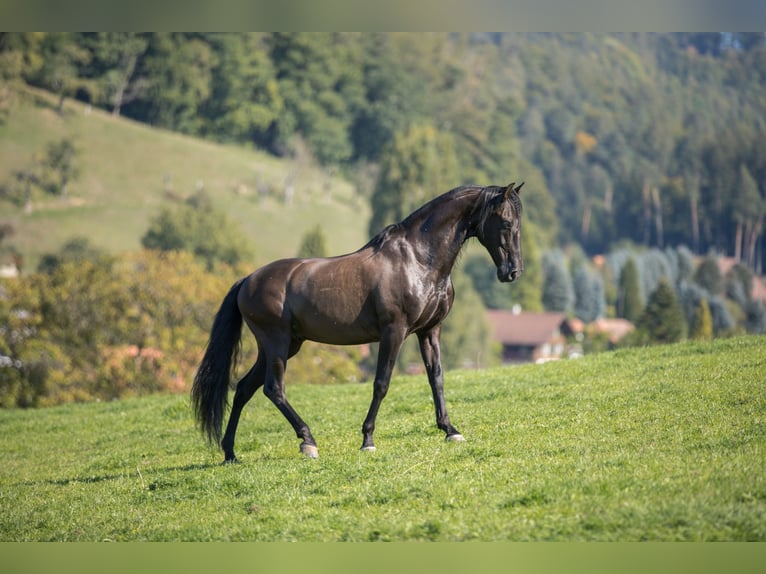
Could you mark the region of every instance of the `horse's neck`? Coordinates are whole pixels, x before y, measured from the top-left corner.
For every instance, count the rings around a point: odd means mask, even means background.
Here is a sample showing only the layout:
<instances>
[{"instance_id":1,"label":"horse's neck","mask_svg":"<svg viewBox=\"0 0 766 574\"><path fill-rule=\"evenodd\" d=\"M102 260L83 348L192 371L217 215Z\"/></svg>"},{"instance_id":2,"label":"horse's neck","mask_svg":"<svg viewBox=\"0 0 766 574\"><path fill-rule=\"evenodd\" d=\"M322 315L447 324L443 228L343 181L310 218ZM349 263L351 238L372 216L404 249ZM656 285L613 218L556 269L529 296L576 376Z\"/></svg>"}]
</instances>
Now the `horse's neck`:
<instances>
[{"instance_id":1,"label":"horse's neck","mask_svg":"<svg viewBox=\"0 0 766 574\"><path fill-rule=\"evenodd\" d=\"M469 193L453 198L445 199L449 204L436 203L431 210L425 210L410 222L408 236L416 250L420 261L432 267L440 274L445 275L449 274L465 241L471 236L471 219L476 201L475 195Z\"/></svg>"}]
</instances>

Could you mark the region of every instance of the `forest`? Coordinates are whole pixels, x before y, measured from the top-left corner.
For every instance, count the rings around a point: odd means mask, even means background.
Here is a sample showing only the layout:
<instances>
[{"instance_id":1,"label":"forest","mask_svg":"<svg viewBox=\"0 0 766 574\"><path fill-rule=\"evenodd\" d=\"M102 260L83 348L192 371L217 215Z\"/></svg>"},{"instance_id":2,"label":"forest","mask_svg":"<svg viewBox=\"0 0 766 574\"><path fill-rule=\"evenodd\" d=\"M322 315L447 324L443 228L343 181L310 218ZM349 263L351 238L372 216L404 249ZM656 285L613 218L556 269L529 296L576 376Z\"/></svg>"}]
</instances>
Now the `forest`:
<instances>
[{"instance_id":1,"label":"forest","mask_svg":"<svg viewBox=\"0 0 766 574\"><path fill-rule=\"evenodd\" d=\"M252 147L281 158L297 158L353 182L357 194L371 206L370 234L399 219L430 198L463 183L502 184L524 179L525 282L502 292L471 253L455 281L473 285L466 296L484 307L562 310L587 322L599 316L625 316L641 327L633 343L766 330L764 303L752 299L752 280L764 271L766 204L766 46L764 33L627 33L623 34L477 33L1 33L0 48L0 123L11 108L12 85L28 85L54 93L60 108L71 99L144 124L218 142ZM116 323L90 346L114 355L117 343L138 345L134 362L147 369L159 359L139 355L147 346L188 351L208 318L162 313L140 304L141 285L129 283L137 268L150 273L163 259L147 251L116 262L76 242L51 255L24 288L5 286L0 297L4 342L0 342L0 358L21 364L14 356L46 356L48 362L94 364L62 352L74 315L62 320L58 342L30 350L21 335L48 305L33 282L64 289L84 257L103 278L124 272L123 290L98 297L118 297L137 324ZM176 212L160 212L141 242L147 250L194 252L199 274L210 273L219 264L240 265L245 255L184 244L194 238L170 237L174 218L186 217L184 229L218 216L201 195ZM0 200L22 205L36 186L62 193L76 176L76 154L64 140L46 150L36 172L17 171L16 182L0 184ZM680 332L660 333L646 312L663 313L668 309ZM34 388L29 396L8 387L2 404L37 404ZM140 344L141 323L160 316L170 317L160 330L152 326L150 343ZM49 377L20 370L14 375L14 389ZM211 301L224 288L212 279L197 286L211 290L199 300ZM720 255L734 260L733 271L723 275L715 261ZM92 387L108 375L92 373L89 396L102 396ZM143 293L151 305L164 305L155 293ZM184 373L193 367L194 353L183 358ZM173 259L181 277L186 267Z\"/></svg>"},{"instance_id":2,"label":"forest","mask_svg":"<svg viewBox=\"0 0 766 574\"><path fill-rule=\"evenodd\" d=\"M622 240L660 248L684 244L697 254L713 250L740 259L756 272L764 267L763 233L766 210L766 157L761 148L766 136L766 50L763 33L593 34L492 33L366 34L261 33L257 34L7 33L0 36L0 62L4 79L18 78L57 93L61 100L74 98L142 122L202 137L256 146L281 156L307 152L324 167L349 173L378 206L371 228L457 182L499 183L522 172L535 192L528 199L530 213L545 244L580 243L588 253L603 253Z\"/></svg>"}]
</instances>

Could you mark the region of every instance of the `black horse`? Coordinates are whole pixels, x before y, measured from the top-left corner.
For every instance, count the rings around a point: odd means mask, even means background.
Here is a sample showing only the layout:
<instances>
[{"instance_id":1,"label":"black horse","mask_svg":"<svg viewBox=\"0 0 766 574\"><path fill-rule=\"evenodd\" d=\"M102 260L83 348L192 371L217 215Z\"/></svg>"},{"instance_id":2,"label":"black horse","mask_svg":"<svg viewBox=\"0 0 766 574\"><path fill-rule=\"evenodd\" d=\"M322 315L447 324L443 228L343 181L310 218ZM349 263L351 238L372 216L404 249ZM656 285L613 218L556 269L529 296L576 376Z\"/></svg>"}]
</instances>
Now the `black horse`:
<instances>
[{"instance_id":1,"label":"black horse","mask_svg":"<svg viewBox=\"0 0 766 574\"><path fill-rule=\"evenodd\" d=\"M372 401L363 426L362 450L374 450L373 434L377 412L386 394L397 356L405 337L416 333L434 400L437 424L446 434L446 440L460 441L464 438L451 423L445 405L440 354L440 328L455 299L450 274L465 240L476 236L492 257L500 282L513 282L523 270L520 236L521 220L520 187L508 186L464 186L453 189L422 206L399 223L387 227L357 252L333 258L285 259L268 264L233 284L215 318L207 348L193 384L191 395L196 418L210 441L222 445L226 462L236 461L234 450L235 435L241 411L259 387L288 420L301 440L300 451L308 457L318 457L317 446L309 428L285 398L284 376L288 360L297 353L306 339L340 346L380 341ZM226 431L221 442L222 423L228 398L232 366L236 364L243 319L257 340L258 358L247 374L238 382Z\"/></svg>"}]
</instances>

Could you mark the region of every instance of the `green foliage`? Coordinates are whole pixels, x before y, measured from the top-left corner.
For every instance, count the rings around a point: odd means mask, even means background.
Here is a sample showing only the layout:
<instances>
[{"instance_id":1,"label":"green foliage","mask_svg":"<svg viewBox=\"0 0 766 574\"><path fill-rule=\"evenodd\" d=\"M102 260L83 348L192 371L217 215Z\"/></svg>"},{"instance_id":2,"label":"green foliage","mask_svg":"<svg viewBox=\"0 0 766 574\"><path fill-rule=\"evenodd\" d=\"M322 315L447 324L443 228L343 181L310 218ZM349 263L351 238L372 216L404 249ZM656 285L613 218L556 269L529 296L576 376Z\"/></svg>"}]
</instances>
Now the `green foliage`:
<instances>
[{"instance_id":1,"label":"green foliage","mask_svg":"<svg viewBox=\"0 0 766 574\"><path fill-rule=\"evenodd\" d=\"M36 152L27 164L14 169L11 181L4 184L0 188L0 196L5 198L17 204L24 204L27 212L31 212L33 195L38 190L44 193L58 196L62 199L67 199L68 185L80 176L80 168L78 160L79 151L71 139L66 137L57 141L49 142L43 152Z\"/></svg>"},{"instance_id":2,"label":"green foliage","mask_svg":"<svg viewBox=\"0 0 766 574\"><path fill-rule=\"evenodd\" d=\"M689 335L691 339L707 341L711 340L713 336L713 322L708 303L705 299L701 299L695 311Z\"/></svg>"},{"instance_id":3,"label":"green foliage","mask_svg":"<svg viewBox=\"0 0 766 574\"><path fill-rule=\"evenodd\" d=\"M326 238L321 225L318 225L307 232L304 236L298 251L297 257L302 258L327 257L328 256L326 244Z\"/></svg>"},{"instance_id":4,"label":"green foliage","mask_svg":"<svg viewBox=\"0 0 766 574\"><path fill-rule=\"evenodd\" d=\"M199 192L188 199L174 210L163 208L150 222L149 228L141 241L144 248L165 251L185 250L192 253L206 264L209 271L219 264L235 265L252 257L252 249L247 238L223 213L214 208L210 199L204 192Z\"/></svg>"},{"instance_id":5,"label":"green foliage","mask_svg":"<svg viewBox=\"0 0 766 574\"><path fill-rule=\"evenodd\" d=\"M567 312L571 309L574 302L574 294L571 277L566 266L563 254L559 251L549 251L544 254L542 259L543 275L543 281L542 302L545 310Z\"/></svg>"},{"instance_id":6,"label":"green foliage","mask_svg":"<svg viewBox=\"0 0 766 574\"><path fill-rule=\"evenodd\" d=\"M673 289L667 280L662 278L657 287L650 295L645 308L637 324L638 329L647 335L650 341L656 343L669 343L681 341L686 335L686 322L682 308Z\"/></svg>"},{"instance_id":7,"label":"green foliage","mask_svg":"<svg viewBox=\"0 0 766 574\"><path fill-rule=\"evenodd\" d=\"M694 281L699 285L705 289L712 295L717 295L723 292L724 286L724 278L720 270L717 257L713 255L709 255L703 259L697 268L694 274Z\"/></svg>"},{"instance_id":8,"label":"green foliage","mask_svg":"<svg viewBox=\"0 0 766 574\"><path fill-rule=\"evenodd\" d=\"M643 304L641 299L639 283L638 269L634 260L631 256L627 261L620 272L617 305L617 310L618 316L626 319L632 322L636 322L640 316L643 310Z\"/></svg>"},{"instance_id":9,"label":"green foliage","mask_svg":"<svg viewBox=\"0 0 766 574\"><path fill-rule=\"evenodd\" d=\"M378 416L376 453L359 452L361 423L371 400L371 385L300 385L288 387L288 398L310 425L319 443L320 459L307 461L298 454L298 440L278 410L259 392L245 408L240 425L241 464L221 466L221 451L207 449L194 427L186 395L158 396L30 411L0 410L0 491L0 537L4 541L361 541L699 541L765 541L766 483L763 462L766 363L762 351L765 338L753 336L600 354L572 361L447 374L446 396L451 418L468 440L449 444L434 424L430 390L423 376L395 378Z\"/></svg>"},{"instance_id":10,"label":"green foliage","mask_svg":"<svg viewBox=\"0 0 766 574\"><path fill-rule=\"evenodd\" d=\"M458 179L458 166L452 136L429 125L412 126L407 132L396 134L391 142L384 150L381 157L380 173L371 200L372 215L369 226L370 235L374 235L387 225L398 222L429 200L454 187Z\"/></svg>"},{"instance_id":11,"label":"green foliage","mask_svg":"<svg viewBox=\"0 0 766 574\"><path fill-rule=\"evenodd\" d=\"M591 270L585 265L580 265L575 270L573 274L573 289L575 297L574 310L575 316L587 324L605 315L605 303L603 283L600 276Z\"/></svg>"},{"instance_id":12,"label":"green foliage","mask_svg":"<svg viewBox=\"0 0 766 574\"><path fill-rule=\"evenodd\" d=\"M299 353L289 361L286 381L289 385L298 384L325 384L356 383L363 382L367 377L362 368L362 347L341 347L325 345L312 342L305 342Z\"/></svg>"},{"instance_id":13,"label":"green foliage","mask_svg":"<svg viewBox=\"0 0 766 574\"><path fill-rule=\"evenodd\" d=\"M209 325L232 275L220 266L216 275L208 274L191 254L182 252L166 253L143 251L118 259L107 257L61 257L49 271L3 282L0 286L0 354L13 364L3 370L0 404L4 406L40 406L72 401L115 398L161 391L179 391L185 389L197 365L208 335Z\"/></svg>"},{"instance_id":14,"label":"green foliage","mask_svg":"<svg viewBox=\"0 0 766 574\"><path fill-rule=\"evenodd\" d=\"M498 353L494 346L491 328L486 317L485 310L480 297L473 287L472 281L459 267L451 274L455 291L455 300L452 310L443 324L441 340L442 352L442 362L445 369L486 367L495 363Z\"/></svg>"},{"instance_id":15,"label":"green foliage","mask_svg":"<svg viewBox=\"0 0 766 574\"><path fill-rule=\"evenodd\" d=\"M323 166L349 168L370 162L380 165L385 178L391 147L418 126L429 126L451 137L455 168L439 191L462 183L497 184L524 177L530 190L528 214L538 226L544 247L581 241L588 253L604 253L624 238L648 246L691 245L694 252L735 250L751 269L764 264L757 248L764 232L766 166L759 151L766 132L761 121L766 111L762 95L766 64L762 34L556 34L230 33L4 33L0 39L0 60L3 76L52 90L62 98L70 96L148 124L260 148L285 157L306 152ZM378 202L375 212L397 209ZM388 218L373 221L376 232ZM399 193L386 179L380 185Z\"/></svg>"}]
</instances>

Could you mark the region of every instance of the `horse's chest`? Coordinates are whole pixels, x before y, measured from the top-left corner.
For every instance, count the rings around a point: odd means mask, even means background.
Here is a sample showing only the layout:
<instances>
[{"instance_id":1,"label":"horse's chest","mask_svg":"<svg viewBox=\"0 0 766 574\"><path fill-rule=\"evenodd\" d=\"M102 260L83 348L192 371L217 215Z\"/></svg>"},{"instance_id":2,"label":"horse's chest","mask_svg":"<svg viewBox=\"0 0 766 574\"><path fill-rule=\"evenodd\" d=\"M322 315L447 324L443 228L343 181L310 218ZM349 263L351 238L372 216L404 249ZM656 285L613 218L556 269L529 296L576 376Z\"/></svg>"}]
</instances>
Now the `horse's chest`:
<instances>
[{"instance_id":1,"label":"horse's chest","mask_svg":"<svg viewBox=\"0 0 766 574\"><path fill-rule=\"evenodd\" d=\"M411 332L434 326L442 321L450 310L452 298L451 284L448 280L438 283L414 285L405 296L405 306L409 320Z\"/></svg>"}]
</instances>

